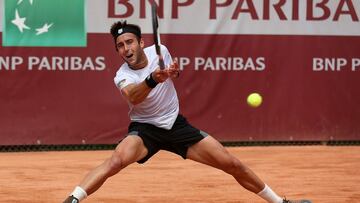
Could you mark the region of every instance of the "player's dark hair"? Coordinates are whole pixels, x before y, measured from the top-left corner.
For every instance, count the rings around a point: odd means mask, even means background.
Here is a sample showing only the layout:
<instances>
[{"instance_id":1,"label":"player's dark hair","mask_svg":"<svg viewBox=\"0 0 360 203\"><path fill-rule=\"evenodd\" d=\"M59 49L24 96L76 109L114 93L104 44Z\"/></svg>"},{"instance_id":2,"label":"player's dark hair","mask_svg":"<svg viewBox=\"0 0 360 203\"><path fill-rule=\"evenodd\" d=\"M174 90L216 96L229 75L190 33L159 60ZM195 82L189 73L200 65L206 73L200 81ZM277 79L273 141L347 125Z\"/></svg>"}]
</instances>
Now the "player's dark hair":
<instances>
[{"instance_id":1,"label":"player's dark hair","mask_svg":"<svg viewBox=\"0 0 360 203\"><path fill-rule=\"evenodd\" d=\"M110 32L113 37L115 44L116 49L117 51L116 41L118 36L119 36L125 33L132 33L137 36L138 43L139 41L140 43L141 35L141 29L138 25L132 24L128 24L125 19L125 21L118 21L114 23L111 27Z\"/></svg>"}]
</instances>

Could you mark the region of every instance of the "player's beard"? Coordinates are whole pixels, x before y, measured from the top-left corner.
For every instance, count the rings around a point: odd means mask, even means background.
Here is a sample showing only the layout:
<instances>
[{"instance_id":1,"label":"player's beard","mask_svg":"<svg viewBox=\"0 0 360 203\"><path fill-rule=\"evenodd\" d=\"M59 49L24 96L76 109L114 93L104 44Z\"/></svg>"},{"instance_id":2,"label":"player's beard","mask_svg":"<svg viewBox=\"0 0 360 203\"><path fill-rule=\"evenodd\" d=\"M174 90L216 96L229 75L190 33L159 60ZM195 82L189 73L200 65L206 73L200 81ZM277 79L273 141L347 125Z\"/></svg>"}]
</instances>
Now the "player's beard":
<instances>
[{"instance_id":1,"label":"player's beard","mask_svg":"<svg viewBox=\"0 0 360 203\"><path fill-rule=\"evenodd\" d=\"M133 55L129 58L126 57L124 58L125 60L132 69L139 69L144 68L147 64L147 59L145 53L141 50L138 51L138 52L131 54Z\"/></svg>"},{"instance_id":2,"label":"player's beard","mask_svg":"<svg viewBox=\"0 0 360 203\"><path fill-rule=\"evenodd\" d=\"M122 58L130 65L128 66L132 66L136 65L137 61L136 58L137 58L135 54L131 54L131 57L128 57L126 56Z\"/></svg>"}]
</instances>

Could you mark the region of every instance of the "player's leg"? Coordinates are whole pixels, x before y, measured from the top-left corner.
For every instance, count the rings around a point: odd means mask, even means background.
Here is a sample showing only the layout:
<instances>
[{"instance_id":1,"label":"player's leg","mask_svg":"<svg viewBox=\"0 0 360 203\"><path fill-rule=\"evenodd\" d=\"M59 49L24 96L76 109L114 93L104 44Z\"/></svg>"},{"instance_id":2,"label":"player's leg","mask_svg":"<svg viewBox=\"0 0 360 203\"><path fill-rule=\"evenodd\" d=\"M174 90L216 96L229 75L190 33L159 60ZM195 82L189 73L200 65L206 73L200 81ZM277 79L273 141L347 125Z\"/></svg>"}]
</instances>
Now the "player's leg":
<instances>
[{"instance_id":1,"label":"player's leg","mask_svg":"<svg viewBox=\"0 0 360 203\"><path fill-rule=\"evenodd\" d=\"M187 158L222 170L227 173L231 175L235 178L238 183L248 190L258 195L269 202L277 203L278 202L282 202L282 198L275 194L254 172L226 150L219 142L210 136L208 136L203 139L197 143L189 147L187 154Z\"/></svg>"},{"instance_id":2,"label":"player's leg","mask_svg":"<svg viewBox=\"0 0 360 203\"><path fill-rule=\"evenodd\" d=\"M143 141L139 136L135 136L129 135L123 140L119 143L111 157L106 160L100 165L89 172L84 178L79 185L72 194L73 195L78 194L83 197L75 197L80 200L85 198L86 196L91 194L97 190L105 182L107 178L111 177L130 164L140 160L147 155L147 149L144 145Z\"/></svg>"},{"instance_id":3,"label":"player's leg","mask_svg":"<svg viewBox=\"0 0 360 203\"><path fill-rule=\"evenodd\" d=\"M187 154L187 158L216 168L220 169L229 174L233 176L242 186L251 191L255 193L259 192L264 188L264 184L248 167L243 164L235 157L228 152L220 143L210 136L204 137L204 139L190 147L189 148Z\"/></svg>"}]
</instances>

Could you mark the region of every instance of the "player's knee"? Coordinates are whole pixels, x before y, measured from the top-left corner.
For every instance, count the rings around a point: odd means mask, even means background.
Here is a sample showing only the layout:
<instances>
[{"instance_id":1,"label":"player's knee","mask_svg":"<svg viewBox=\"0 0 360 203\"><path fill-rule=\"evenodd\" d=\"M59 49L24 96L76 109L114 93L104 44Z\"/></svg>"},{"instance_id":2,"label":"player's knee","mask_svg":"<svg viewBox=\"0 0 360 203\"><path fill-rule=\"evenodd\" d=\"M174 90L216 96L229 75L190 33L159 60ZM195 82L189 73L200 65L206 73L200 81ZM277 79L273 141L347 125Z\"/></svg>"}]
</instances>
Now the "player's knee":
<instances>
[{"instance_id":1,"label":"player's knee","mask_svg":"<svg viewBox=\"0 0 360 203\"><path fill-rule=\"evenodd\" d=\"M119 172L123 167L124 169L124 165L122 160L121 157L113 156L109 159L108 167L108 171L110 175L110 176L115 174Z\"/></svg>"},{"instance_id":2,"label":"player's knee","mask_svg":"<svg viewBox=\"0 0 360 203\"><path fill-rule=\"evenodd\" d=\"M226 160L226 164L224 164L224 166L223 170L227 173L233 175L240 172L246 172L246 167L244 167L244 166L239 160L235 158L232 158L227 161Z\"/></svg>"}]
</instances>

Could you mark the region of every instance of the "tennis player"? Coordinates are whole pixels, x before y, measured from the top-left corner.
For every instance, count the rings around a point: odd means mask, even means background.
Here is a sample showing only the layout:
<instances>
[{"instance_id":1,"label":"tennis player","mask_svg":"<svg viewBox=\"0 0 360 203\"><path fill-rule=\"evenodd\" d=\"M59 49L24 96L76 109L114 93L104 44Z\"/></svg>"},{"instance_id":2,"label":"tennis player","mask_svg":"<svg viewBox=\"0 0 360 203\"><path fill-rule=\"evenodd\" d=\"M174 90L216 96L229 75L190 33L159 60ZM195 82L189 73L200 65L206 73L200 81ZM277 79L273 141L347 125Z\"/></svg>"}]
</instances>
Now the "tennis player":
<instances>
[{"instance_id":1,"label":"tennis player","mask_svg":"<svg viewBox=\"0 0 360 203\"><path fill-rule=\"evenodd\" d=\"M144 163L160 150L166 150L177 154L183 158L202 163L221 170L233 176L239 184L248 190L256 194L267 202L274 203L293 202L281 198L250 169L227 151L220 143L207 133L192 126L180 112L178 99L173 80L179 77L179 69L176 61L173 62L171 55L165 46L161 46L164 62L167 68L161 71L158 65L158 58L154 46L145 47L141 34L141 30L139 26L120 21L113 24L111 28L111 33L115 43L115 48L119 55L125 62L117 71L114 81L130 108L129 114L131 122L128 128L128 134L117 146L112 156L97 167L90 171L63 203L78 203L96 191L106 180L134 162ZM304 203L311 201L295 201Z\"/></svg>"}]
</instances>

